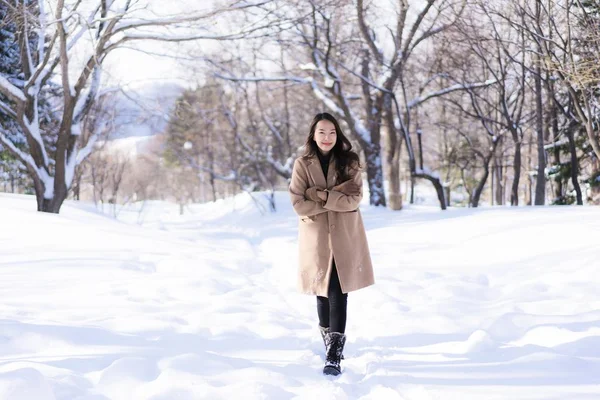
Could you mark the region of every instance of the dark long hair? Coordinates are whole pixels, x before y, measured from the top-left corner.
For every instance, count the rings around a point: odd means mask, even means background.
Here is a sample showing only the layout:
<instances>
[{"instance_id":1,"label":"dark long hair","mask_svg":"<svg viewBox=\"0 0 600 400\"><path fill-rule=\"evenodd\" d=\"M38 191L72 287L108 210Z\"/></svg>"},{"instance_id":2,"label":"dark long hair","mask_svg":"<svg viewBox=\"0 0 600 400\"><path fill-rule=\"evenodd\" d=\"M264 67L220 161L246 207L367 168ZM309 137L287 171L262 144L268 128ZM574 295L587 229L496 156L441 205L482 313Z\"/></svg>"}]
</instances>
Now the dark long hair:
<instances>
[{"instance_id":1,"label":"dark long hair","mask_svg":"<svg viewBox=\"0 0 600 400\"><path fill-rule=\"evenodd\" d=\"M358 154L352 150L352 145L343 132L334 116L328 113L318 113L313 119L310 126L310 130L304 146L305 150L302 156L305 159L316 157L319 150L317 145L314 139L317 123L323 120L327 120L334 124L336 132L336 143L330 152L336 157L336 174L337 178L336 183L337 184L349 179L349 169L357 169L361 168Z\"/></svg>"}]
</instances>

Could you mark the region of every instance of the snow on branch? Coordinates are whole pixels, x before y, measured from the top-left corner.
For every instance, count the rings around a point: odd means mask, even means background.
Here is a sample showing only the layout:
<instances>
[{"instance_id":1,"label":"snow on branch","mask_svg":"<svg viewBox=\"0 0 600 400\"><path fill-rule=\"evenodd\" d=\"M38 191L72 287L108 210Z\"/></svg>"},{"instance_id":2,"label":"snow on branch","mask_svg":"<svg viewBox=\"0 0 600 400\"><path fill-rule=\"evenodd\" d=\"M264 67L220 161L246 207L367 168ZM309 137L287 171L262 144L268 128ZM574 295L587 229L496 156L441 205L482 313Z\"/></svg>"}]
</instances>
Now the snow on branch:
<instances>
[{"instance_id":1,"label":"snow on branch","mask_svg":"<svg viewBox=\"0 0 600 400\"><path fill-rule=\"evenodd\" d=\"M565 138L555 142L545 145L544 144L544 149L547 150L551 150L557 147L559 147L565 145L569 143L568 139Z\"/></svg>"},{"instance_id":2,"label":"snow on branch","mask_svg":"<svg viewBox=\"0 0 600 400\"><path fill-rule=\"evenodd\" d=\"M24 152L14 145L14 143L6 137L5 133L0 129L0 143L3 145L25 165L32 169L37 171L37 167L34 160L31 155Z\"/></svg>"},{"instance_id":3,"label":"snow on branch","mask_svg":"<svg viewBox=\"0 0 600 400\"><path fill-rule=\"evenodd\" d=\"M29 135L37 144L41 153L43 160L44 166L50 165L50 160L45 146L42 137L40 130L38 112L37 108L34 112L34 117L31 122L25 115L23 118L23 123L26 127L26 131Z\"/></svg>"},{"instance_id":4,"label":"snow on branch","mask_svg":"<svg viewBox=\"0 0 600 400\"><path fill-rule=\"evenodd\" d=\"M15 86L9 82L6 78L0 75L0 92L4 94L8 97L16 101L26 102L26 98L23 92Z\"/></svg>"},{"instance_id":5,"label":"snow on branch","mask_svg":"<svg viewBox=\"0 0 600 400\"><path fill-rule=\"evenodd\" d=\"M431 171L429 168L425 167L423 169L419 168L415 168L415 175L418 175L434 179L440 179L439 173L436 171Z\"/></svg>"},{"instance_id":6,"label":"snow on branch","mask_svg":"<svg viewBox=\"0 0 600 400\"><path fill-rule=\"evenodd\" d=\"M76 165L78 165L82 163L92 152L97 142L99 135L100 134L93 134L89 139L87 143L84 148L77 152Z\"/></svg>"},{"instance_id":7,"label":"snow on branch","mask_svg":"<svg viewBox=\"0 0 600 400\"><path fill-rule=\"evenodd\" d=\"M324 93L314 81L311 81L311 85L314 93L325 105L328 108L339 115L344 115L343 110L331 99Z\"/></svg>"},{"instance_id":8,"label":"snow on branch","mask_svg":"<svg viewBox=\"0 0 600 400\"><path fill-rule=\"evenodd\" d=\"M4 113L8 115L10 117L14 119L18 118L17 117L17 114L9 105L5 103L0 100L0 113Z\"/></svg>"},{"instance_id":9,"label":"snow on branch","mask_svg":"<svg viewBox=\"0 0 600 400\"><path fill-rule=\"evenodd\" d=\"M272 158L270 154L267 154L265 159L270 166L275 169L278 174L286 178L290 178L292 174L292 168L294 160L291 156L287 159L285 164L283 164L279 161Z\"/></svg>"}]
</instances>

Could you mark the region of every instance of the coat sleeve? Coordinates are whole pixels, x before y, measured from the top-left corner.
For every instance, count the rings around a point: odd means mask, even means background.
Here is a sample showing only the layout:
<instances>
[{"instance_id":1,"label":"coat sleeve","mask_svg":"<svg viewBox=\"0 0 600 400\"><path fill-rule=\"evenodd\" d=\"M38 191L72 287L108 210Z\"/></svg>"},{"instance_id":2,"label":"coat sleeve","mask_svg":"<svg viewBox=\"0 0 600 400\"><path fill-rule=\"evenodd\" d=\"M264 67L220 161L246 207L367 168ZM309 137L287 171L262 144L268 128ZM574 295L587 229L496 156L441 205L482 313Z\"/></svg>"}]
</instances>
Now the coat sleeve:
<instances>
[{"instance_id":1,"label":"coat sleeve","mask_svg":"<svg viewBox=\"0 0 600 400\"><path fill-rule=\"evenodd\" d=\"M363 196L363 191L362 187L363 185L361 171L360 169L351 169L350 178L359 186L360 190L359 195L353 196L348 196L341 192L330 190L328 192L328 197L326 202L323 207L328 210L338 212L347 212L356 210L358 208Z\"/></svg>"},{"instance_id":2,"label":"coat sleeve","mask_svg":"<svg viewBox=\"0 0 600 400\"><path fill-rule=\"evenodd\" d=\"M305 198L304 194L308 186L308 179L307 172L298 159L294 163L291 180L289 187L289 192L294 210L300 216L312 216L326 212L328 211L323 207L322 202L316 202Z\"/></svg>"}]
</instances>

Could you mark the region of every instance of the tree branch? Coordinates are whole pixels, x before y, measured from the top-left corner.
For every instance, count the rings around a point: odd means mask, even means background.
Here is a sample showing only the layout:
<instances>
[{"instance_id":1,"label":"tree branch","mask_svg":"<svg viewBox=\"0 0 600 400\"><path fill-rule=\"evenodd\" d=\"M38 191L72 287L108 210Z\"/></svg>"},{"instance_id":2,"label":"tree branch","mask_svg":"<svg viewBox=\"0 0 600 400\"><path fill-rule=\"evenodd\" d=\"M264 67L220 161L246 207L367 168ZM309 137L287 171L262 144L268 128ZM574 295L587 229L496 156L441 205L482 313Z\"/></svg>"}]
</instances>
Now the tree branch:
<instances>
[{"instance_id":1,"label":"tree branch","mask_svg":"<svg viewBox=\"0 0 600 400\"><path fill-rule=\"evenodd\" d=\"M383 56L382 52L378 49L369 31L369 27L367 25L365 21L364 14L364 7L363 0L357 0L357 5L356 7L359 27L362 35L375 57L380 64L384 64Z\"/></svg>"},{"instance_id":2,"label":"tree branch","mask_svg":"<svg viewBox=\"0 0 600 400\"><path fill-rule=\"evenodd\" d=\"M410 109L420 105L429 100L436 97L442 96L446 94L461 90L468 90L477 88L486 87L491 85L497 83L497 79L493 79L481 83L467 84L456 84L446 88L433 92L429 93L424 96L420 96L414 99L407 103L407 109Z\"/></svg>"}]
</instances>

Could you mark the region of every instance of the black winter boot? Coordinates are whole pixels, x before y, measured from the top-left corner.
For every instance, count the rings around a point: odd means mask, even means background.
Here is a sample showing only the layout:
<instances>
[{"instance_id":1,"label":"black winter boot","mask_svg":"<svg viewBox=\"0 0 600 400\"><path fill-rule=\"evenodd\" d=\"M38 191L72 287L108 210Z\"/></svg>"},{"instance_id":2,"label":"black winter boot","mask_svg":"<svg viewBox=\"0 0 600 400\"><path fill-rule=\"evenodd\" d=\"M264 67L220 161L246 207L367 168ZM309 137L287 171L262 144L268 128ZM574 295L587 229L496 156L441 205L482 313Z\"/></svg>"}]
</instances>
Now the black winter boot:
<instances>
[{"instance_id":1,"label":"black winter boot","mask_svg":"<svg viewBox=\"0 0 600 400\"><path fill-rule=\"evenodd\" d=\"M326 353L326 358L325 365L323 371L324 375L331 375L338 376L341 372L340 362L341 360L343 349L345 345L346 338L345 334L336 332L331 332L325 335Z\"/></svg>"},{"instance_id":2,"label":"black winter boot","mask_svg":"<svg viewBox=\"0 0 600 400\"><path fill-rule=\"evenodd\" d=\"M323 327L319 325L319 330L322 337L325 348L327 348L326 339L325 339L327 334L330 332L330 328L328 327ZM342 361L344 359L344 355L342 353L341 357Z\"/></svg>"}]
</instances>

